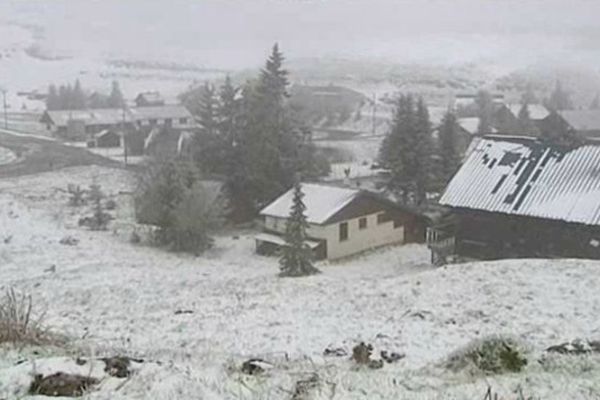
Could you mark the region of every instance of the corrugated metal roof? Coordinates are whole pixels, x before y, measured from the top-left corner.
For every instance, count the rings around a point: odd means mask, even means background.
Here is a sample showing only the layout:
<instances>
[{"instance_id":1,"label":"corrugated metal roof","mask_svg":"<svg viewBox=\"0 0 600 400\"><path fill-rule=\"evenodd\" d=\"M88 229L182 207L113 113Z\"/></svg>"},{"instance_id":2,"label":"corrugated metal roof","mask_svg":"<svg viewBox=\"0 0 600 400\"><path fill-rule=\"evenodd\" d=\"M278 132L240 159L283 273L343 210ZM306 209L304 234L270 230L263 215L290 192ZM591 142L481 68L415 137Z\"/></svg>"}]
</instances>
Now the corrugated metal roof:
<instances>
[{"instance_id":1,"label":"corrugated metal roof","mask_svg":"<svg viewBox=\"0 0 600 400\"><path fill-rule=\"evenodd\" d=\"M566 221L591 225L600 225L600 145L587 145L569 150L562 149L527 140L516 141L498 140L484 138L478 143L449 184L439 203L447 206Z\"/></svg>"}]
</instances>

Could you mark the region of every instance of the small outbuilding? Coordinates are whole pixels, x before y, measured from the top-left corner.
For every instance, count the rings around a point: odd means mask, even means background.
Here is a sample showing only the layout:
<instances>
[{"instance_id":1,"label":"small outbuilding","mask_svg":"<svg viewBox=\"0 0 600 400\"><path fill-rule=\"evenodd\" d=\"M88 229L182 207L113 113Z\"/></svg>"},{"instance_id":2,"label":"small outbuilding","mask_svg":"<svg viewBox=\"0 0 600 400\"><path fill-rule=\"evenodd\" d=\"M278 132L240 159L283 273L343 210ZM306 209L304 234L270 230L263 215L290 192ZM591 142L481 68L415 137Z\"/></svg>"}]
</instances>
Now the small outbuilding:
<instances>
[{"instance_id":1,"label":"small outbuilding","mask_svg":"<svg viewBox=\"0 0 600 400\"><path fill-rule=\"evenodd\" d=\"M92 140L87 144L91 145L88 147L109 148L121 147L121 135L116 131L112 129L108 129L92 135Z\"/></svg>"},{"instance_id":2,"label":"small outbuilding","mask_svg":"<svg viewBox=\"0 0 600 400\"><path fill-rule=\"evenodd\" d=\"M313 251L316 259L337 259L357 254L364 251L387 245L417 242L424 242L427 218L413 211L399 205L372 192L329 185L302 183L303 200L306 207L305 213L309 226L307 230L307 244ZM255 237L257 253L268 254L277 252L280 247L285 245L284 236L287 222L293 202L293 190L292 188L262 210L260 214L264 223L263 232Z\"/></svg>"}]
</instances>

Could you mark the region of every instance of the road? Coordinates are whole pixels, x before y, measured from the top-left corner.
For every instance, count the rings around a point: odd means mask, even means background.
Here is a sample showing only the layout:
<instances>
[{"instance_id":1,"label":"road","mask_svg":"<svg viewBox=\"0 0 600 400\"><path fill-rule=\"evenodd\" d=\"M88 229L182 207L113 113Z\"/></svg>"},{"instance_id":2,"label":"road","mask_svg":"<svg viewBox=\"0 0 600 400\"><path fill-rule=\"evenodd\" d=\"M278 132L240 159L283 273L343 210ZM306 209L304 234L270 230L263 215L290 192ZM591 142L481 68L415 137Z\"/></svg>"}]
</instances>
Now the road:
<instances>
[{"instance_id":1,"label":"road","mask_svg":"<svg viewBox=\"0 0 600 400\"><path fill-rule=\"evenodd\" d=\"M4 147L14 152L18 158L16 162L0 166L0 178L11 177L37 173L74 166L97 165L112 167L124 167L121 163L92 153L82 148L71 147L50 139L34 135L30 135L3 129L0 129L0 147Z\"/></svg>"}]
</instances>

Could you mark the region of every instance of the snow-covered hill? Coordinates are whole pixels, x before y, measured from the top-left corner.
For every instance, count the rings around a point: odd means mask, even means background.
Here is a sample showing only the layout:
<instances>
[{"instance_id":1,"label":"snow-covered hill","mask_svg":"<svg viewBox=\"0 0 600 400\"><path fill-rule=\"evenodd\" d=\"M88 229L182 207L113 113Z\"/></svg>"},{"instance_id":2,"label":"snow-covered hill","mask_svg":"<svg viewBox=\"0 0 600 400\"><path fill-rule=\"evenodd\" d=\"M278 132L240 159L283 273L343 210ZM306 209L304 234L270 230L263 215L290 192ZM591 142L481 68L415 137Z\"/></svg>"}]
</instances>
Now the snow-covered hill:
<instances>
[{"instance_id":1,"label":"snow-covered hill","mask_svg":"<svg viewBox=\"0 0 600 400\"><path fill-rule=\"evenodd\" d=\"M126 354L147 360L129 380L117 385L109 379L89 395L89 399L233 399L290 399L296 381L316 372L323 386L309 398L360 399L482 399L488 384L505 399L517 398L512 393L520 386L525 394L545 399L596 399L600 394L600 362L592 356L550 365L536 363L546 347L575 338L599 338L600 262L576 260L518 260L464 264L431 269L426 249L417 245L389 248L336 264L319 263L322 274L304 279L278 279L278 260L254 255L252 231L234 232L218 236L215 248L199 258L173 254L141 245L131 245L127 239L133 224L130 197L132 178L122 170L86 167L0 181L0 291L10 286L33 295L36 305L47 311L46 323L54 330L72 337L71 347L84 356ZM531 361L523 373L484 378L448 372L439 363L472 340L496 334L507 334L527 344ZM29 372L67 365L65 351L48 349L35 354L30 350L15 351L5 347L0 349L0 398L15 398L27 391ZM66 206L68 183L87 185L94 179L117 200L116 221L109 232L89 232L75 226L83 211ZM348 352L360 340L374 344L375 349L404 353L406 357L379 370L356 369L348 357L332 358L322 356L326 347L339 347ZM251 356L268 360L275 366L262 376L242 375L237 367ZM75 247L58 243L67 234L80 241Z\"/></svg>"}]
</instances>

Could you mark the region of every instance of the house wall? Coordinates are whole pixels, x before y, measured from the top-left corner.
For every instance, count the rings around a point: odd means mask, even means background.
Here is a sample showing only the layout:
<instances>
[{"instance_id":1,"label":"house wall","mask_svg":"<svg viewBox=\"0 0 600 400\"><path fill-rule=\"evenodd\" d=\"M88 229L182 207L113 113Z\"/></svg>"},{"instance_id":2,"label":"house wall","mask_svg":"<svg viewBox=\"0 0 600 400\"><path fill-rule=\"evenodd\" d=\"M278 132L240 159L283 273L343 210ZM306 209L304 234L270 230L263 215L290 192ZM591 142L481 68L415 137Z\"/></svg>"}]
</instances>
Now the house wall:
<instances>
[{"instance_id":1,"label":"house wall","mask_svg":"<svg viewBox=\"0 0 600 400\"><path fill-rule=\"evenodd\" d=\"M336 259L356 254L366 250L390 244L404 243L404 226L396 224L394 228L394 221L390 220L380 223L377 222L377 215L383 213L373 213L363 216L367 218L367 227L364 229L359 229L359 222L360 218L354 218L341 221L327 225L322 225L310 224L306 234L311 238L327 240L327 259ZM284 233L285 229L286 219L266 216L265 221L265 229L273 232ZM348 239L340 242L340 224L345 222L348 224Z\"/></svg>"},{"instance_id":2,"label":"house wall","mask_svg":"<svg viewBox=\"0 0 600 400\"><path fill-rule=\"evenodd\" d=\"M481 259L492 259L538 257L544 258L561 257L586 258L600 259L600 227L596 227L538 218L506 215L486 212L463 210L455 210L455 215L457 219L456 230L456 250L458 255Z\"/></svg>"}]
</instances>

